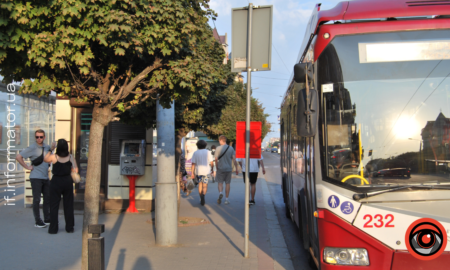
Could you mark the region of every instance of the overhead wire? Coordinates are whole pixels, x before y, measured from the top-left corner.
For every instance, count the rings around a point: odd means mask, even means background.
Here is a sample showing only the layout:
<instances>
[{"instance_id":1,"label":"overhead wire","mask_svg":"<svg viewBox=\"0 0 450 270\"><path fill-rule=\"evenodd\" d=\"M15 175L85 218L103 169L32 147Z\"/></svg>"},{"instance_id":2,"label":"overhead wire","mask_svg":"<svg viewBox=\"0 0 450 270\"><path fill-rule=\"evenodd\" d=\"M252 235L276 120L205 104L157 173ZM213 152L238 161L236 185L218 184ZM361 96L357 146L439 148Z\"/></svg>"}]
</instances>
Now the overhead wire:
<instances>
[{"instance_id":1,"label":"overhead wire","mask_svg":"<svg viewBox=\"0 0 450 270\"><path fill-rule=\"evenodd\" d=\"M394 124L385 138L382 144L380 145L384 145L387 139L390 135L395 126L400 118L402 114L408 105L419 90L421 87L433 72L439 65L442 61L442 58L437 64L430 72L427 76L421 83L414 93L408 101L406 105L405 105L400 113L397 118ZM432 92L433 94L434 92L437 88ZM421 103L423 104L426 100ZM420 108L422 105L418 107ZM427 100L429 97L428 95ZM439 83L438 87L440 85Z\"/></svg>"},{"instance_id":2,"label":"overhead wire","mask_svg":"<svg viewBox=\"0 0 450 270\"><path fill-rule=\"evenodd\" d=\"M274 44L272 44L272 45L281 61L285 67L288 72L289 72L289 70L284 62L281 57L276 48Z\"/></svg>"}]
</instances>

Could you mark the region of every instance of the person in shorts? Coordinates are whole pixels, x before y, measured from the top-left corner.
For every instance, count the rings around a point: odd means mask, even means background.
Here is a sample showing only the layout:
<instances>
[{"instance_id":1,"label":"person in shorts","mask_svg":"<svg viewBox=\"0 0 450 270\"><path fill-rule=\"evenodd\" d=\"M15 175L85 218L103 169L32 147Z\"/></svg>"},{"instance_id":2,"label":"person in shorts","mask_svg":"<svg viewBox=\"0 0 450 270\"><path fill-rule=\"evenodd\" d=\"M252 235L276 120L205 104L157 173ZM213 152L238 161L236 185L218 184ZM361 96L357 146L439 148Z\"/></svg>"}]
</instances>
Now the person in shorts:
<instances>
[{"instance_id":1,"label":"person in shorts","mask_svg":"<svg viewBox=\"0 0 450 270\"><path fill-rule=\"evenodd\" d=\"M224 135L220 135L219 140L220 146L216 150L215 154L216 174L216 180L218 183L219 197L217 201L220 205L223 197L223 182L226 182L225 195L226 195L225 204L230 204L228 199L230 191L230 187L232 172L232 164L234 163L236 170L236 175L238 175L238 169L236 160L235 155L235 150L230 146L226 143L227 139Z\"/></svg>"},{"instance_id":2,"label":"person in shorts","mask_svg":"<svg viewBox=\"0 0 450 270\"><path fill-rule=\"evenodd\" d=\"M198 180L198 188L200 199L201 206L205 204L205 196L207 191L208 179L207 175L210 174L213 166L213 159L211 153L206 149L207 143L203 140L199 140L197 143L198 150L193 153L192 160L192 174L191 176L194 180L196 176Z\"/></svg>"},{"instance_id":3,"label":"person in shorts","mask_svg":"<svg viewBox=\"0 0 450 270\"><path fill-rule=\"evenodd\" d=\"M212 177L213 183L215 182L216 172L215 160L214 158L216 150L216 146L214 145L212 145L211 148L211 154L213 158L213 164L214 162Z\"/></svg>"},{"instance_id":4,"label":"person in shorts","mask_svg":"<svg viewBox=\"0 0 450 270\"><path fill-rule=\"evenodd\" d=\"M260 165L262 168L263 174L265 174L265 170L263 162L263 158L262 154L260 159L258 159L250 158L249 171L250 185L251 183L250 195L251 199L249 202L250 206L251 205L255 204L255 199L254 201L256 190L256 184L258 176ZM245 158L238 158L237 161L240 165L242 169L244 184L246 180L245 168L246 168Z\"/></svg>"}]
</instances>

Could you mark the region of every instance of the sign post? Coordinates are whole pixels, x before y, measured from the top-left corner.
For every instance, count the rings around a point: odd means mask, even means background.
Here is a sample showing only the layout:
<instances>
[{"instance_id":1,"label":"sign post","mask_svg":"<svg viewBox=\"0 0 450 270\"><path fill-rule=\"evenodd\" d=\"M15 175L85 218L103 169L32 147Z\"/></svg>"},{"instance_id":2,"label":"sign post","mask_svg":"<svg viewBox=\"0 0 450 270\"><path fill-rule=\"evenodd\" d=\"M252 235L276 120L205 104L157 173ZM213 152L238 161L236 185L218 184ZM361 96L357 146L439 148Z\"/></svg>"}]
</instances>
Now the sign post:
<instances>
[{"instance_id":1,"label":"sign post","mask_svg":"<svg viewBox=\"0 0 450 270\"><path fill-rule=\"evenodd\" d=\"M251 101L251 71L267 70L271 70L271 31L273 6L254 6L250 2L248 7L240 8L236 8L232 10L232 45L233 51L231 72L238 72L242 71L247 72L247 97L246 120L245 167L245 177L247 180L245 183L245 218L244 241L244 257L249 259L249 191L250 187L249 178L250 138L250 123ZM246 33L245 31L245 23L247 23Z\"/></svg>"}]
</instances>

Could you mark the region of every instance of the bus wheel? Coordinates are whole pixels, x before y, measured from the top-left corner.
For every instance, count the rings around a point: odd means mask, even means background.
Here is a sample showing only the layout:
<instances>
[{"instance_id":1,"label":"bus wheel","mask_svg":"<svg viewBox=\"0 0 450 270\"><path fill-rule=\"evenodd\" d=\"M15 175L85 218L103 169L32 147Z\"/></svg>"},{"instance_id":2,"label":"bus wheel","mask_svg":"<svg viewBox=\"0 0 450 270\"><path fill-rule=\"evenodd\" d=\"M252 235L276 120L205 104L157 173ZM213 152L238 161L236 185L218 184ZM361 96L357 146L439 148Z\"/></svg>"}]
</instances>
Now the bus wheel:
<instances>
[{"instance_id":1,"label":"bus wheel","mask_svg":"<svg viewBox=\"0 0 450 270\"><path fill-rule=\"evenodd\" d=\"M285 210L286 218L291 219L290 211L288 205L289 204L285 204Z\"/></svg>"},{"instance_id":2,"label":"bus wheel","mask_svg":"<svg viewBox=\"0 0 450 270\"><path fill-rule=\"evenodd\" d=\"M318 269L316 264L311 254L309 254L308 259L308 263L311 269Z\"/></svg>"}]
</instances>

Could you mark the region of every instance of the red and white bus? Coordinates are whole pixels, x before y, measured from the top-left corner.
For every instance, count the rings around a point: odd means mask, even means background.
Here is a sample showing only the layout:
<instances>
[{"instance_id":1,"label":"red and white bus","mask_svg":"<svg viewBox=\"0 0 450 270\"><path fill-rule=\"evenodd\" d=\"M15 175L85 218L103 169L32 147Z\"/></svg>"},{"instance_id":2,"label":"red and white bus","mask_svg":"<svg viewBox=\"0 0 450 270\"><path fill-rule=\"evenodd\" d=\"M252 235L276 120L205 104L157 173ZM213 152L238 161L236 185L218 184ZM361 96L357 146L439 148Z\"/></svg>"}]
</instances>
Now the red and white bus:
<instances>
[{"instance_id":1,"label":"red and white bus","mask_svg":"<svg viewBox=\"0 0 450 270\"><path fill-rule=\"evenodd\" d=\"M281 105L280 132L282 186L287 216L298 226L304 248L309 250L312 259L319 269L394 269L450 269L450 247L448 235L450 231L450 0L358 0L338 3L334 9L320 11L320 4L316 5L310 19L291 80Z\"/></svg>"}]
</instances>

